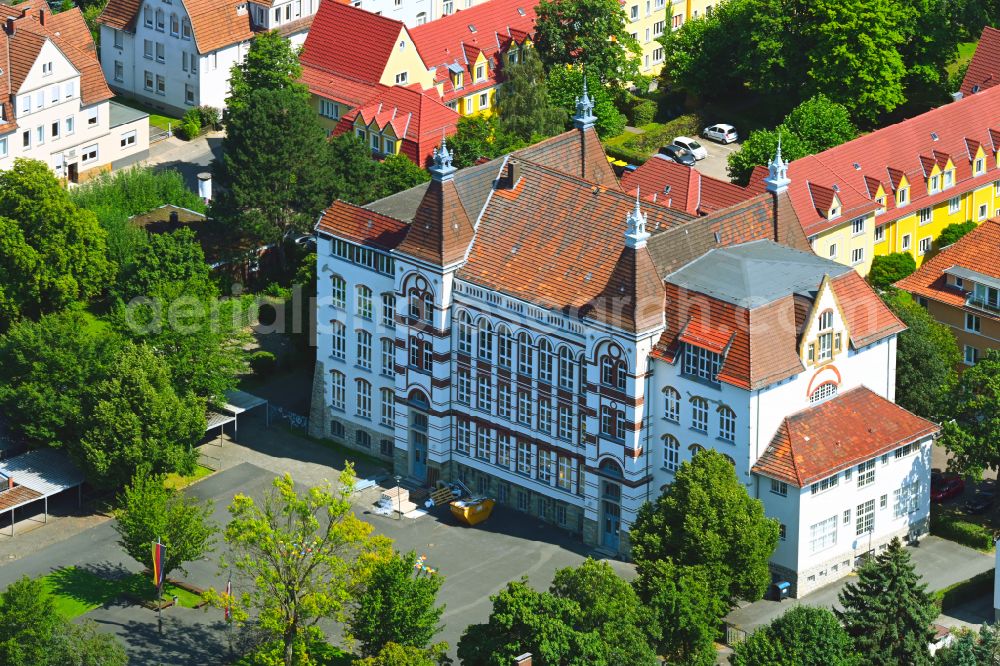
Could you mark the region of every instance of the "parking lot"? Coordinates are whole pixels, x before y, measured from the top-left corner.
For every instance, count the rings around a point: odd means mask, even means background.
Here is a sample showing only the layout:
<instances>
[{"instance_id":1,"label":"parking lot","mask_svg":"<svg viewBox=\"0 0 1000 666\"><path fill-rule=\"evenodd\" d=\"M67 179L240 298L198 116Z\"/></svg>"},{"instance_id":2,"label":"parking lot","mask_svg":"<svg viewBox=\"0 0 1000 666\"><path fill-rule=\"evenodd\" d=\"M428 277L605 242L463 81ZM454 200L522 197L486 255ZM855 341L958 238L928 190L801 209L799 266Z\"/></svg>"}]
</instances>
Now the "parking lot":
<instances>
[{"instance_id":1,"label":"parking lot","mask_svg":"<svg viewBox=\"0 0 1000 666\"><path fill-rule=\"evenodd\" d=\"M702 138L698 138L699 142L705 147L708 153L708 157L697 162L695 168L704 175L726 181L730 180L727 173L727 160L729 155L734 152L739 150L740 146L740 142L725 145Z\"/></svg>"}]
</instances>

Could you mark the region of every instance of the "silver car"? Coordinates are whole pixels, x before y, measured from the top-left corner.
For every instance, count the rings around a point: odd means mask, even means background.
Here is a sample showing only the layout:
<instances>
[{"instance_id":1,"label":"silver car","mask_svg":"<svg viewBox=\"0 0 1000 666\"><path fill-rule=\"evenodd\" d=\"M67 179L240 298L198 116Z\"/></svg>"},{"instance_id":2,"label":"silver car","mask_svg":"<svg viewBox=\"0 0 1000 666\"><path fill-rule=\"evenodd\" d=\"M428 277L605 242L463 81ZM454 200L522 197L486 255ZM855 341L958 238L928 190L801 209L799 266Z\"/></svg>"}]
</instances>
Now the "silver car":
<instances>
[{"instance_id":1,"label":"silver car","mask_svg":"<svg viewBox=\"0 0 1000 666\"><path fill-rule=\"evenodd\" d=\"M702 133L704 137L720 143L727 144L735 142L739 139L738 133L732 125L726 124L714 124L705 128Z\"/></svg>"}]
</instances>

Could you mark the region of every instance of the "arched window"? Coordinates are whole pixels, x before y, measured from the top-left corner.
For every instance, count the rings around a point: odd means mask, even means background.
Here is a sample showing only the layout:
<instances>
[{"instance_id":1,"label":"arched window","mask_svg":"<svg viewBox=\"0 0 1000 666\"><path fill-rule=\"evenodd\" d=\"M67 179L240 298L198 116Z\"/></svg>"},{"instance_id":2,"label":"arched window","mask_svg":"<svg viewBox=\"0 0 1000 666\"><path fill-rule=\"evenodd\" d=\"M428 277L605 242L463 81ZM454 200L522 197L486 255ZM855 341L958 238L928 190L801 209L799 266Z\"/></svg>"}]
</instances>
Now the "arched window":
<instances>
[{"instance_id":1,"label":"arched window","mask_svg":"<svg viewBox=\"0 0 1000 666\"><path fill-rule=\"evenodd\" d=\"M553 377L553 365L552 348L547 339L543 338L538 341L538 354L539 380L551 384Z\"/></svg>"},{"instance_id":2,"label":"arched window","mask_svg":"<svg viewBox=\"0 0 1000 666\"><path fill-rule=\"evenodd\" d=\"M810 403L818 403L837 395L838 389L838 385L833 382L826 382L819 385L812 393L809 398Z\"/></svg>"},{"instance_id":3,"label":"arched window","mask_svg":"<svg viewBox=\"0 0 1000 666\"><path fill-rule=\"evenodd\" d=\"M341 411L345 410L346 376L341 372L334 370L331 373L331 387L332 391L331 406L335 409Z\"/></svg>"},{"instance_id":4,"label":"arched window","mask_svg":"<svg viewBox=\"0 0 1000 666\"><path fill-rule=\"evenodd\" d=\"M382 294L381 293L382 309L382 325L386 327L395 328L395 293L391 292L387 292Z\"/></svg>"},{"instance_id":5,"label":"arched window","mask_svg":"<svg viewBox=\"0 0 1000 666\"><path fill-rule=\"evenodd\" d=\"M157 9L155 14L156 16L156 30L162 32L164 31L165 23L165 12L161 9Z\"/></svg>"},{"instance_id":6,"label":"arched window","mask_svg":"<svg viewBox=\"0 0 1000 666\"><path fill-rule=\"evenodd\" d=\"M610 458L606 458L600 462L599 470L606 475L617 478L625 478L620 464L616 461Z\"/></svg>"},{"instance_id":7,"label":"arched window","mask_svg":"<svg viewBox=\"0 0 1000 666\"><path fill-rule=\"evenodd\" d=\"M365 319L371 320L373 316L373 311L372 290L366 286L359 284L356 288L356 314Z\"/></svg>"},{"instance_id":8,"label":"arched window","mask_svg":"<svg viewBox=\"0 0 1000 666\"><path fill-rule=\"evenodd\" d=\"M664 417L669 420L679 423L681 397L678 391L670 386L663 389L664 397Z\"/></svg>"},{"instance_id":9,"label":"arched window","mask_svg":"<svg viewBox=\"0 0 1000 666\"><path fill-rule=\"evenodd\" d=\"M525 332L521 332L518 336L518 374L524 376L531 376L533 372L532 343L529 334Z\"/></svg>"},{"instance_id":10,"label":"arched window","mask_svg":"<svg viewBox=\"0 0 1000 666\"><path fill-rule=\"evenodd\" d=\"M692 428L704 432L708 432L708 404L706 399L696 396L690 399L692 414Z\"/></svg>"},{"instance_id":11,"label":"arched window","mask_svg":"<svg viewBox=\"0 0 1000 666\"><path fill-rule=\"evenodd\" d=\"M559 348L558 360L559 365L558 380L560 388L570 390L574 390L575 378L575 371L574 359L571 350L565 346Z\"/></svg>"},{"instance_id":12,"label":"arched window","mask_svg":"<svg viewBox=\"0 0 1000 666\"><path fill-rule=\"evenodd\" d=\"M191 31L191 26L190 22L188 18L183 18L181 24L182 22L182 39L191 39L192 34Z\"/></svg>"},{"instance_id":13,"label":"arched window","mask_svg":"<svg viewBox=\"0 0 1000 666\"><path fill-rule=\"evenodd\" d=\"M693 458L699 453L705 450L705 448L698 444L693 444L688 447L690 455Z\"/></svg>"},{"instance_id":14,"label":"arched window","mask_svg":"<svg viewBox=\"0 0 1000 666\"><path fill-rule=\"evenodd\" d=\"M394 427L394 413L395 395L393 390L388 388L380 389L381 424L390 427Z\"/></svg>"},{"instance_id":15,"label":"arched window","mask_svg":"<svg viewBox=\"0 0 1000 666\"><path fill-rule=\"evenodd\" d=\"M461 353L472 354L472 343L473 335L472 324L469 315L464 311L458 312L458 348Z\"/></svg>"},{"instance_id":16,"label":"arched window","mask_svg":"<svg viewBox=\"0 0 1000 666\"><path fill-rule=\"evenodd\" d=\"M332 346L331 355L334 359L341 360L346 360L346 326L342 322L336 321L331 321L332 337Z\"/></svg>"},{"instance_id":17,"label":"arched window","mask_svg":"<svg viewBox=\"0 0 1000 666\"><path fill-rule=\"evenodd\" d=\"M357 356L356 360L358 365L364 369L371 369L372 359L372 337L371 333L360 329L357 333Z\"/></svg>"},{"instance_id":18,"label":"arched window","mask_svg":"<svg viewBox=\"0 0 1000 666\"><path fill-rule=\"evenodd\" d=\"M725 458L734 468L736 464L734 459L728 455L723 454Z\"/></svg>"},{"instance_id":19,"label":"arched window","mask_svg":"<svg viewBox=\"0 0 1000 666\"><path fill-rule=\"evenodd\" d=\"M719 437L724 440L732 442L735 441L736 417L735 412L727 406L721 406L718 408L719 422Z\"/></svg>"},{"instance_id":20,"label":"arched window","mask_svg":"<svg viewBox=\"0 0 1000 666\"><path fill-rule=\"evenodd\" d=\"M428 284L423 277L417 276L413 281L412 285L407 292L407 296L409 307L409 316L414 319L430 323L433 322L434 306L434 300Z\"/></svg>"},{"instance_id":21,"label":"arched window","mask_svg":"<svg viewBox=\"0 0 1000 666\"><path fill-rule=\"evenodd\" d=\"M625 413L623 409L619 409L614 402L610 405L602 405L600 411L600 422L601 434L606 437L616 440L621 441L625 439Z\"/></svg>"},{"instance_id":22,"label":"arched window","mask_svg":"<svg viewBox=\"0 0 1000 666\"><path fill-rule=\"evenodd\" d=\"M671 435L667 434L662 437L664 448L664 461L663 468L672 472L677 470L679 466L680 452L680 445L677 439Z\"/></svg>"},{"instance_id":23,"label":"arched window","mask_svg":"<svg viewBox=\"0 0 1000 666\"><path fill-rule=\"evenodd\" d=\"M393 377L395 373L395 344L393 339L389 338L383 338L380 340L381 348L381 374L389 377Z\"/></svg>"},{"instance_id":24,"label":"arched window","mask_svg":"<svg viewBox=\"0 0 1000 666\"><path fill-rule=\"evenodd\" d=\"M488 320L481 318L478 324L478 343L477 347L478 357L485 361L492 362L493 356L493 350L492 346L493 332L492 326Z\"/></svg>"},{"instance_id":25,"label":"arched window","mask_svg":"<svg viewBox=\"0 0 1000 666\"><path fill-rule=\"evenodd\" d=\"M371 384L363 379L356 379L356 413L359 417L371 419L371 403L372 399L371 390Z\"/></svg>"},{"instance_id":26,"label":"arched window","mask_svg":"<svg viewBox=\"0 0 1000 666\"><path fill-rule=\"evenodd\" d=\"M333 275L331 278L331 302L334 308L346 309L346 282L340 275Z\"/></svg>"},{"instance_id":27,"label":"arched window","mask_svg":"<svg viewBox=\"0 0 1000 666\"><path fill-rule=\"evenodd\" d=\"M511 365L513 346L513 339L509 330L505 326L501 325L496 328L497 350L497 365L502 368L510 369Z\"/></svg>"},{"instance_id":28,"label":"arched window","mask_svg":"<svg viewBox=\"0 0 1000 666\"><path fill-rule=\"evenodd\" d=\"M170 16L170 32L174 37L178 36L179 32L179 20L176 14L172 13Z\"/></svg>"},{"instance_id":29,"label":"arched window","mask_svg":"<svg viewBox=\"0 0 1000 666\"><path fill-rule=\"evenodd\" d=\"M600 358L601 383L606 386L614 388L618 390L625 390L626 386L626 379L627 365L621 348L616 345L610 345L605 354Z\"/></svg>"}]
</instances>

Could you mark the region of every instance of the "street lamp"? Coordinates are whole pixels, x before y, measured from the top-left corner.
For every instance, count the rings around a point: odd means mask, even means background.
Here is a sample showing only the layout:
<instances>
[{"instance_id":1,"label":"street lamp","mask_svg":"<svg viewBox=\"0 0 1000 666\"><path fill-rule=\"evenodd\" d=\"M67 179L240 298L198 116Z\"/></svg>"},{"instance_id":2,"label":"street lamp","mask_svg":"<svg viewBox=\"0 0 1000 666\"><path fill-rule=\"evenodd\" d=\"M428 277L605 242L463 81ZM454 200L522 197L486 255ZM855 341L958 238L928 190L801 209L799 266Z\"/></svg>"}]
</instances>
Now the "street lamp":
<instances>
[{"instance_id":1,"label":"street lamp","mask_svg":"<svg viewBox=\"0 0 1000 666\"><path fill-rule=\"evenodd\" d=\"M400 485L401 479L401 475L395 475L396 485L396 489L397 509L398 519L401 519L402 514L401 513Z\"/></svg>"}]
</instances>

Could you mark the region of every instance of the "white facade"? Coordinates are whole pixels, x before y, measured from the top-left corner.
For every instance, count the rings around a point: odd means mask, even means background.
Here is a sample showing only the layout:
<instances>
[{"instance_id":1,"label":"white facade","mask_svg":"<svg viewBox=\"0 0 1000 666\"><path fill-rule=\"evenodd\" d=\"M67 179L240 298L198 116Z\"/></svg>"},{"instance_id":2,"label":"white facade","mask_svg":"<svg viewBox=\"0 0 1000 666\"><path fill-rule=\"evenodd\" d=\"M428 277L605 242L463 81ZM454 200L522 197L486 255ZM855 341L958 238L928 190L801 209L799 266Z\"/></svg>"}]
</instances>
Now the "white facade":
<instances>
[{"instance_id":1,"label":"white facade","mask_svg":"<svg viewBox=\"0 0 1000 666\"><path fill-rule=\"evenodd\" d=\"M351 5L379 15L385 16L403 22L406 26L411 28L471 7L487 0L352 0Z\"/></svg>"},{"instance_id":2,"label":"white facade","mask_svg":"<svg viewBox=\"0 0 1000 666\"><path fill-rule=\"evenodd\" d=\"M81 94L81 73L52 41L46 40L19 89L14 92L14 106L17 122L16 128L0 137L0 169L9 169L16 158L30 158L45 162L59 178L66 178L74 182L87 172L140 159L148 150L148 120L144 114L125 113L126 118L112 111L112 103L104 100L84 106Z\"/></svg>"}]
</instances>

